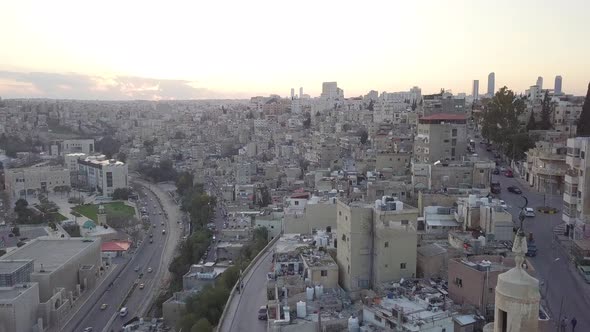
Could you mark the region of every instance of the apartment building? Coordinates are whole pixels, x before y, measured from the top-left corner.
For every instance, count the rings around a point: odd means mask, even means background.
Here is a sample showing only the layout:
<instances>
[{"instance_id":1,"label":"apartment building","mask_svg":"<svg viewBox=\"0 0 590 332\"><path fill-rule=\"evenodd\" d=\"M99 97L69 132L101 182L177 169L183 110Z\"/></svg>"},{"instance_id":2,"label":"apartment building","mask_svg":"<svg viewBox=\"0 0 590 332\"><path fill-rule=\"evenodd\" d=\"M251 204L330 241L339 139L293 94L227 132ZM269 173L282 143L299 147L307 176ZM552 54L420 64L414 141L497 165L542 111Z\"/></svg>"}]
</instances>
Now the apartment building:
<instances>
[{"instance_id":1,"label":"apartment building","mask_svg":"<svg viewBox=\"0 0 590 332\"><path fill-rule=\"evenodd\" d=\"M367 289L377 284L390 281L398 281L402 278L408 278L415 277L416 269L416 258L417 236L414 226L419 213L417 209L407 205L390 197L384 197L373 204L368 204L356 201L349 202L337 201L337 261L340 271L340 286L349 291L357 291L361 289Z\"/></svg>"},{"instance_id":2,"label":"apartment building","mask_svg":"<svg viewBox=\"0 0 590 332\"><path fill-rule=\"evenodd\" d=\"M39 307L39 285L36 283L27 282L8 286L0 287L0 331L20 331L24 332L43 331L43 323L39 324L37 311Z\"/></svg>"},{"instance_id":3,"label":"apartment building","mask_svg":"<svg viewBox=\"0 0 590 332\"><path fill-rule=\"evenodd\" d=\"M104 196L112 196L115 189L128 187L128 169L127 164L113 159L106 159L106 156L102 155L96 156L89 156L83 159L78 159L79 175L80 184L89 188L94 189Z\"/></svg>"},{"instance_id":4,"label":"apartment building","mask_svg":"<svg viewBox=\"0 0 590 332\"><path fill-rule=\"evenodd\" d=\"M589 160L590 152L590 137L576 137L567 140L567 149L566 162L568 169L565 175L565 189L563 195L563 211L562 218L565 223L573 226L574 233L573 234L574 239L587 238L590 234L590 227L586 226L590 223L590 164Z\"/></svg>"},{"instance_id":5,"label":"apartment building","mask_svg":"<svg viewBox=\"0 0 590 332\"><path fill-rule=\"evenodd\" d=\"M95 143L94 139L69 139L67 140L55 141L50 145L50 149L51 155L58 155L62 156L69 153L80 153L91 154L95 152Z\"/></svg>"},{"instance_id":6,"label":"apartment building","mask_svg":"<svg viewBox=\"0 0 590 332\"><path fill-rule=\"evenodd\" d=\"M467 189L471 188L485 190L489 190L492 172L495 167L495 163L490 161L467 161L463 162L456 162L450 163L444 162L435 164L427 163L413 163L411 168L412 176L412 187L417 190L446 190L450 188L460 188Z\"/></svg>"},{"instance_id":7,"label":"apartment building","mask_svg":"<svg viewBox=\"0 0 590 332\"><path fill-rule=\"evenodd\" d=\"M467 148L468 144L467 135L467 117L463 114L438 113L420 118L418 121L417 132L414 143L414 161L425 163L433 163L437 161L453 160L460 160L467 155Z\"/></svg>"},{"instance_id":8,"label":"apartment building","mask_svg":"<svg viewBox=\"0 0 590 332\"><path fill-rule=\"evenodd\" d=\"M454 97L451 93L447 92L442 92L438 94L424 95L423 100L422 111L424 116L442 113L448 113L455 114L453 113L464 114L465 112L465 98L458 98Z\"/></svg>"},{"instance_id":9,"label":"apartment building","mask_svg":"<svg viewBox=\"0 0 590 332\"><path fill-rule=\"evenodd\" d=\"M33 197L39 192L52 192L56 186L71 186L69 170L62 167L44 166L37 167L36 166L25 168L14 168L5 170L5 183L7 192L14 198L22 198Z\"/></svg>"},{"instance_id":10,"label":"apartment building","mask_svg":"<svg viewBox=\"0 0 590 332\"><path fill-rule=\"evenodd\" d=\"M524 168L524 176L526 181L539 192L554 194L562 193L564 188L564 178L568 167L566 163L566 157L567 147L560 143L547 142L542 141L536 143L536 147L528 150L526 153L527 162Z\"/></svg>"}]
</instances>

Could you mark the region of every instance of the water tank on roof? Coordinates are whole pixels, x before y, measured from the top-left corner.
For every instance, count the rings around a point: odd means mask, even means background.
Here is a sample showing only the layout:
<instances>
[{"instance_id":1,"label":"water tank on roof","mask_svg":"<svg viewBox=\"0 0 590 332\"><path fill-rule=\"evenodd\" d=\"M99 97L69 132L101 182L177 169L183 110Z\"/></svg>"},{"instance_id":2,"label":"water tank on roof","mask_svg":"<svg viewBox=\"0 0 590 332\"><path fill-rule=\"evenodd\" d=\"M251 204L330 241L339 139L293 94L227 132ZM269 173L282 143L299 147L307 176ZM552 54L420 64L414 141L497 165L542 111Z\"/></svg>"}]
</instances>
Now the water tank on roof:
<instances>
[{"instance_id":1,"label":"water tank on roof","mask_svg":"<svg viewBox=\"0 0 590 332\"><path fill-rule=\"evenodd\" d=\"M469 205L470 206L475 206L476 204L476 195L472 194L470 194L468 199Z\"/></svg>"},{"instance_id":2,"label":"water tank on roof","mask_svg":"<svg viewBox=\"0 0 590 332\"><path fill-rule=\"evenodd\" d=\"M484 236L480 236L479 235L478 240L480 243L482 247L486 246L486 238Z\"/></svg>"},{"instance_id":3,"label":"water tank on roof","mask_svg":"<svg viewBox=\"0 0 590 332\"><path fill-rule=\"evenodd\" d=\"M306 290L306 299L309 301L313 301L314 292L314 288L312 287L307 287Z\"/></svg>"},{"instance_id":4,"label":"water tank on roof","mask_svg":"<svg viewBox=\"0 0 590 332\"><path fill-rule=\"evenodd\" d=\"M320 293L320 286L318 285L316 286L315 287L315 293L316 299L320 299L319 298L321 294Z\"/></svg>"},{"instance_id":5,"label":"water tank on roof","mask_svg":"<svg viewBox=\"0 0 590 332\"><path fill-rule=\"evenodd\" d=\"M396 206L396 210L403 210L403 202L399 201L397 201L395 202Z\"/></svg>"},{"instance_id":6,"label":"water tank on roof","mask_svg":"<svg viewBox=\"0 0 590 332\"><path fill-rule=\"evenodd\" d=\"M358 332L360 331L360 327L358 318L351 316L348 320L348 331L351 332Z\"/></svg>"},{"instance_id":7,"label":"water tank on roof","mask_svg":"<svg viewBox=\"0 0 590 332\"><path fill-rule=\"evenodd\" d=\"M380 209L382 204L382 200L379 200L379 199L375 201L375 209Z\"/></svg>"},{"instance_id":8,"label":"water tank on roof","mask_svg":"<svg viewBox=\"0 0 590 332\"><path fill-rule=\"evenodd\" d=\"M300 318L305 318L306 316L306 302L302 301L298 301L296 307L297 305L297 317Z\"/></svg>"}]
</instances>

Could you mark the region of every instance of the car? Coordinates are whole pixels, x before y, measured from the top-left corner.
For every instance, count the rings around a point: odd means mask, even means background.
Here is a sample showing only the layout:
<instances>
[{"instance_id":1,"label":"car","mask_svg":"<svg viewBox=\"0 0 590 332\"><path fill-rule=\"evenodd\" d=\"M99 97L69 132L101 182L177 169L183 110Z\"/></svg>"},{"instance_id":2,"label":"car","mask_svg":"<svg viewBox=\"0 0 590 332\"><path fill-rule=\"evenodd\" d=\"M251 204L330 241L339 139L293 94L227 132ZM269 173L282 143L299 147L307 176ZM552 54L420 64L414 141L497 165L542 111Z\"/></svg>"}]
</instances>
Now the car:
<instances>
[{"instance_id":1,"label":"car","mask_svg":"<svg viewBox=\"0 0 590 332\"><path fill-rule=\"evenodd\" d=\"M586 283L590 283L590 266L584 265L578 265L578 270L584 279L584 280Z\"/></svg>"},{"instance_id":2,"label":"car","mask_svg":"<svg viewBox=\"0 0 590 332\"><path fill-rule=\"evenodd\" d=\"M265 306L261 306L258 311L258 319L261 320L267 320L267 307Z\"/></svg>"},{"instance_id":3,"label":"car","mask_svg":"<svg viewBox=\"0 0 590 332\"><path fill-rule=\"evenodd\" d=\"M505 209L509 208L508 207L505 201L504 200L500 200L499 202L500 206L504 208Z\"/></svg>"},{"instance_id":4,"label":"car","mask_svg":"<svg viewBox=\"0 0 590 332\"><path fill-rule=\"evenodd\" d=\"M153 270L150 266L147 270L148 273L151 273Z\"/></svg>"},{"instance_id":5,"label":"car","mask_svg":"<svg viewBox=\"0 0 590 332\"><path fill-rule=\"evenodd\" d=\"M159 215L162 215L162 212L159 212Z\"/></svg>"},{"instance_id":6,"label":"car","mask_svg":"<svg viewBox=\"0 0 590 332\"><path fill-rule=\"evenodd\" d=\"M151 225L153 226L151 227L156 228L156 225L154 224Z\"/></svg>"},{"instance_id":7,"label":"car","mask_svg":"<svg viewBox=\"0 0 590 332\"><path fill-rule=\"evenodd\" d=\"M486 150L487 152L491 152L492 150L492 148L491 147L487 147Z\"/></svg>"},{"instance_id":8,"label":"car","mask_svg":"<svg viewBox=\"0 0 590 332\"><path fill-rule=\"evenodd\" d=\"M127 307L123 307L119 312L119 315L122 317L126 316L128 314L128 310Z\"/></svg>"},{"instance_id":9,"label":"car","mask_svg":"<svg viewBox=\"0 0 590 332\"><path fill-rule=\"evenodd\" d=\"M108 304L104 303L102 305L101 303L100 310L105 310L108 306Z\"/></svg>"},{"instance_id":10,"label":"car","mask_svg":"<svg viewBox=\"0 0 590 332\"><path fill-rule=\"evenodd\" d=\"M153 239L151 237L149 243L153 243Z\"/></svg>"},{"instance_id":11,"label":"car","mask_svg":"<svg viewBox=\"0 0 590 332\"><path fill-rule=\"evenodd\" d=\"M138 267L137 265L134 269L135 272L138 272L140 269L139 265Z\"/></svg>"},{"instance_id":12,"label":"car","mask_svg":"<svg viewBox=\"0 0 590 332\"><path fill-rule=\"evenodd\" d=\"M528 207L526 208L525 209L525 217L535 217L536 215L533 208Z\"/></svg>"},{"instance_id":13,"label":"car","mask_svg":"<svg viewBox=\"0 0 590 332\"><path fill-rule=\"evenodd\" d=\"M522 194L522 190L519 188L515 186L510 186L506 189L510 192L516 194Z\"/></svg>"},{"instance_id":14,"label":"car","mask_svg":"<svg viewBox=\"0 0 590 332\"><path fill-rule=\"evenodd\" d=\"M82 331L86 332L90 332L93 331L93 328L91 327L87 327Z\"/></svg>"},{"instance_id":15,"label":"car","mask_svg":"<svg viewBox=\"0 0 590 332\"><path fill-rule=\"evenodd\" d=\"M140 283L138 287L140 288L138 289L144 289L145 285L144 283Z\"/></svg>"},{"instance_id":16,"label":"car","mask_svg":"<svg viewBox=\"0 0 590 332\"><path fill-rule=\"evenodd\" d=\"M499 169L498 168L494 168L494 171L493 169L492 174L497 175L501 174L500 173Z\"/></svg>"},{"instance_id":17,"label":"car","mask_svg":"<svg viewBox=\"0 0 590 332\"><path fill-rule=\"evenodd\" d=\"M165 224L163 220L161 223L162 226Z\"/></svg>"},{"instance_id":18,"label":"car","mask_svg":"<svg viewBox=\"0 0 590 332\"><path fill-rule=\"evenodd\" d=\"M511 178L515 177L514 176L512 170L508 169L504 172L504 174L505 176Z\"/></svg>"}]
</instances>

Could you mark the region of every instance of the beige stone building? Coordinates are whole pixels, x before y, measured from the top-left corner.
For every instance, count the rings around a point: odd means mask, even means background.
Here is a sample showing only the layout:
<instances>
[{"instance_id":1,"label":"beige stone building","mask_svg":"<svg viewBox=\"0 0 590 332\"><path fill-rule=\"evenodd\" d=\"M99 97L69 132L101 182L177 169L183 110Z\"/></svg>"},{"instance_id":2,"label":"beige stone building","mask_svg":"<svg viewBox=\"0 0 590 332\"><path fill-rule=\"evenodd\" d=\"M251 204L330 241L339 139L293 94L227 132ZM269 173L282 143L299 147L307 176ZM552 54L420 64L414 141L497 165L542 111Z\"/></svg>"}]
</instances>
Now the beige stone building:
<instances>
[{"instance_id":1,"label":"beige stone building","mask_svg":"<svg viewBox=\"0 0 590 332\"><path fill-rule=\"evenodd\" d=\"M467 153L468 140L467 137L467 117L462 114L452 114L438 113L422 117L418 120L417 133L414 143L414 161L422 163L432 163L446 160L457 161L462 159Z\"/></svg>"},{"instance_id":2,"label":"beige stone building","mask_svg":"<svg viewBox=\"0 0 590 332\"><path fill-rule=\"evenodd\" d=\"M337 261L340 271L340 286L349 291L355 291L369 288L377 284L390 281L398 281L402 278L416 277L416 258L417 236L414 225L418 216L418 210L399 201L395 201L390 197L385 197L385 200L378 200L373 204L337 201Z\"/></svg>"},{"instance_id":3,"label":"beige stone building","mask_svg":"<svg viewBox=\"0 0 590 332\"><path fill-rule=\"evenodd\" d=\"M566 153L567 149L562 143L543 142L536 142L536 147L531 149L526 152L526 157L527 161L524 176L529 185L540 192L555 194L562 193L564 188L564 181L565 173L568 168L566 162Z\"/></svg>"},{"instance_id":4,"label":"beige stone building","mask_svg":"<svg viewBox=\"0 0 590 332\"><path fill-rule=\"evenodd\" d=\"M337 226L336 215L337 217L335 200L324 197L319 197L313 196L309 200L303 199L292 203L298 202L297 206L293 205L292 208L285 209L285 213L283 221L284 233L312 234L316 230L325 230L329 227L334 232ZM295 208L300 206L302 208Z\"/></svg>"},{"instance_id":5,"label":"beige stone building","mask_svg":"<svg viewBox=\"0 0 590 332\"><path fill-rule=\"evenodd\" d=\"M456 162L448 163L442 162L438 164L416 163L412 164L412 185L415 190L432 190L437 191L452 188L468 189L472 188L484 190L489 190L492 171L495 167L494 162L486 161L467 161L463 162Z\"/></svg>"},{"instance_id":6,"label":"beige stone building","mask_svg":"<svg viewBox=\"0 0 590 332\"><path fill-rule=\"evenodd\" d=\"M60 186L70 186L70 172L67 168L61 167L41 166L43 167L14 168L5 170L5 183L7 192L15 199L22 198L33 197L41 191L52 192L55 187Z\"/></svg>"}]
</instances>

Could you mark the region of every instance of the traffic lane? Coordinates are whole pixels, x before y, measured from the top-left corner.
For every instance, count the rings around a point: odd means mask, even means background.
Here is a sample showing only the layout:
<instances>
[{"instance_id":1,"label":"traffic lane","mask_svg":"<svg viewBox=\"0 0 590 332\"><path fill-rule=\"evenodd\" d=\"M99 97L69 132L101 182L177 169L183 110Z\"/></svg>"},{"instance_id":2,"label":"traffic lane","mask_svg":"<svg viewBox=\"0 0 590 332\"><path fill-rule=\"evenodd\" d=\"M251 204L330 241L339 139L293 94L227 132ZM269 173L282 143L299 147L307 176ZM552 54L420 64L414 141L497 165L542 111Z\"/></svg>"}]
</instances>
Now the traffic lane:
<instances>
[{"instance_id":1,"label":"traffic lane","mask_svg":"<svg viewBox=\"0 0 590 332\"><path fill-rule=\"evenodd\" d=\"M266 331L267 325L266 321L258 320L258 311L260 307L267 305L267 273L271 267L273 250L269 250L266 255L255 268L250 275L244 282L244 288L241 294L237 295L239 303L232 320L229 331Z\"/></svg>"}]
</instances>

